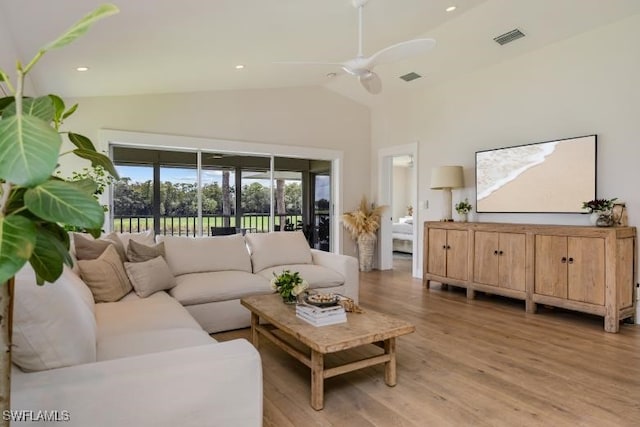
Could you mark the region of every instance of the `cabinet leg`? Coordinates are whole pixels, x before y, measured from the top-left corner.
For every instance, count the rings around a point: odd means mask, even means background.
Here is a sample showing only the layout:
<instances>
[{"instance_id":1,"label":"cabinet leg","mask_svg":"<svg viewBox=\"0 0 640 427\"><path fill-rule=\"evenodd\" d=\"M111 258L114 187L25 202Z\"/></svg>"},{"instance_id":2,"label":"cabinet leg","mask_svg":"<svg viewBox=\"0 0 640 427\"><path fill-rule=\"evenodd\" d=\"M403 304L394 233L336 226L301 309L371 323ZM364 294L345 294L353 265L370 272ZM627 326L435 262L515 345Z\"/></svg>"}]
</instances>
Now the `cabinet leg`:
<instances>
[{"instance_id":1,"label":"cabinet leg","mask_svg":"<svg viewBox=\"0 0 640 427\"><path fill-rule=\"evenodd\" d=\"M615 333L619 332L619 322L620 320L617 312L613 314L609 314L605 315L604 322L604 328L606 332Z\"/></svg>"},{"instance_id":2,"label":"cabinet leg","mask_svg":"<svg viewBox=\"0 0 640 427\"><path fill-rule=\"evenodd\" d=\"M428 280L428 279L424 281L424 286L427 288L425 289L430 289L430 284L431 280Z\"/></svg>"},{"instance_id":3,"label":"cabinet leg","mask_svg":"<svg viewBox=\"0 0 640 427\"><path fill-rule=\"evenodd\" d=\"M466 291L466 295L467 299L471 300L475 298L475 290L471 288L467 288Z\"/></svg>"},{"instance_id":4,"label":"cabinet leg","mask_svg":"<svg viewBox=\"0 0 640 427\"><path fill-rule=\"evenodd\" d=\"M537 304L534 302L529 300L525 300L525 308L527 313L530 313L535 314L537 311Z\"/></svg>"}]
</instances>

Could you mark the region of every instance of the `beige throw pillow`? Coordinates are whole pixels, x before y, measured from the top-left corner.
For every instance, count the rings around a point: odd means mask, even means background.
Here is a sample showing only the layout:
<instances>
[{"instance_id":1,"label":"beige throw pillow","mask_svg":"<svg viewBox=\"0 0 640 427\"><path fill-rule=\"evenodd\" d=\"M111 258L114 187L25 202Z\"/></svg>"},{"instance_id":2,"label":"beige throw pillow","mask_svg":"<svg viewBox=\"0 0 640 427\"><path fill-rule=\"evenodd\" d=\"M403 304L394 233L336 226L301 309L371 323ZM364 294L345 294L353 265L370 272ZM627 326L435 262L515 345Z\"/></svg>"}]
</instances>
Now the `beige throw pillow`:
<instances>
[{"instance_id":1,"label":"beige throw pillow","mask_svg":"<svg viewBox=\"0 0 640 427\"><path fill-rule=\"evenodd\" d=\"M113 245L109 245L97 259L91 260L81 260L77 262L79 266L82 278L89 287L94 297L96 303L103 302L111 302L119 300L132 290L132 286L127 276L122 262L118 253Z\"/></svg>"},{"instance_id":2,"label":"beige throw pillow","mask_svg":"<svg viewBox=\"0 0 640 427\"><path fill-rule=\"evenodd\" d=\"M115 231L98 239L90 239L79 233L74 233L73 239L74 241L75 253L78 260L90 260L97 259L105 250L109 245L113 245L123 263L126 259L126 255L125 248Z\"/></svg>"},{"instance_id":3,"label":"beige throw pillow","mask_svg":"<svg viewBox=\"0 0 640 427\"><path fill-rule=\"evenodd\" d=\"M134 290L139 297L144 298L149 296L156 292L170 289L176 286L176 281L165 260L162 256L158 256L149 260L142 262L128 262L124 263L127 274L133 286Z\"/></svg>"},{"instance_id":4,"label":"beige throw pillow","mask_svg":"<svg viewBox=\"0 0 640 427\"><path fill-rule=\"evenodd\" d=\"M164 258L165 254L164 242L159 243L151 246L140 243L134 240L130 240L129 245L127 251L127 257L130 262L137 263L147 261L160 256Z\"/></svg>"}]
</instances>

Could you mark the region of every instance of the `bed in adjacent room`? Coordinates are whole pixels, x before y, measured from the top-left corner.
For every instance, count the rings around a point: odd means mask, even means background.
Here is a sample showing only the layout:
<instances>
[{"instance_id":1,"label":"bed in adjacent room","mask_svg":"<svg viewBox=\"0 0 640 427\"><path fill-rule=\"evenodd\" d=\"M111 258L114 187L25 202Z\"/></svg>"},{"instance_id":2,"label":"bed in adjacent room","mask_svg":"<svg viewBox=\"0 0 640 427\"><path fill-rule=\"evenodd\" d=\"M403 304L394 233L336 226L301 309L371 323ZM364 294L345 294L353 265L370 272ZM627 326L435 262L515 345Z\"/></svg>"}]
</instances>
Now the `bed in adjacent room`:
<instances>
[{"instance_id":1,"label":"bed in adjacent room","mask_svg":"<svg viewBox=\"0 0 640 427\"><path fill-rule=\"evenodd\" d=\"M393 252L413 253L413 217L401 217L397 222L392 224Z\"/></svg>"}]
</instances>

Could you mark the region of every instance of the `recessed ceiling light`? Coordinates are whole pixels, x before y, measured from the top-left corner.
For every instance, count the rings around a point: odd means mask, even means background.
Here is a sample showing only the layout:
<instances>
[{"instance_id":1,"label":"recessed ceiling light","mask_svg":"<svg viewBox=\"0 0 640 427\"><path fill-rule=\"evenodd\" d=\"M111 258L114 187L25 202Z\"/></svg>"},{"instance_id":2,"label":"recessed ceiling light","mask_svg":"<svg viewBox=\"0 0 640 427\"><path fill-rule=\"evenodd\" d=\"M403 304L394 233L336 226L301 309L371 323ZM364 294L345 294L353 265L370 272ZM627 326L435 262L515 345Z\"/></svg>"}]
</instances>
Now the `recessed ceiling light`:
<instances>
[{"instance_id":1,"label":"recessed ceiling light","mask_svg":"<svg viewBox=\"0 0 640 427\"><path fill-rule=\"evenodd\" d=\"M80 72L84 72L89 70L89 67L84 66L80 66L75 69Z\"/></svg>"},{"instance_id":2,"label":"recessed ceiling light","mask_svg":"<svg viewBox=\"0 0 640 427\"><path fill-rule=\"evenodd\" d=\"M241 69L244 69L244 65L240 64L239 64L234 67L239 70Z\"/></svg>"},{"instance_id":3,"label":"recessed ceiling light","mask_svg":"<svg viewBox=\"0 0 640 427\"><path fill-rule=\"evenodd\" d=\"M331 72L326 75L326 77L332 79L330 78L335 78L337 75L337 73L333 72Z\"/></svg>"},{"instance_id":4,"label":"recessed ceiling light","mask_svg":"<svg viewBox=\"0 0 640 427\"><path fill-rule=\"evenodd\" d=\"M456 6L451 6L449 8L448 6L445 10L447 11L445 12L451 12L455 10L456 10Z\"/></svg>"}]
</instances>

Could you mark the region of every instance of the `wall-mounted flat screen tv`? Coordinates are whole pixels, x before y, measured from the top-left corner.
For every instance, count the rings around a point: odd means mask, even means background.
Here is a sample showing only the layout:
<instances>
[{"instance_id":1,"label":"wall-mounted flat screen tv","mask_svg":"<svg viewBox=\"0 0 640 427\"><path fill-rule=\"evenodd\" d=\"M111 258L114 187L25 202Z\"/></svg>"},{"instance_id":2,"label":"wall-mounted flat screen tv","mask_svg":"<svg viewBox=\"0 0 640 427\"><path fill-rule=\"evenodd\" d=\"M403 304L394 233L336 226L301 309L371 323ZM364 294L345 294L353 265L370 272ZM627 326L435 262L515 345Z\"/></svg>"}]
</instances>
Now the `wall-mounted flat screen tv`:
<instances>
[{"instance_id":1,"label":"wall-mounted flat screen tv","mask_svg":"<svg viewBox=\"0 0 640 427\"><path fill-rule=\"evenodd\" d=\"M596 166L597 138L595 134L579 137L476 152L476 210L480 213L582 213L582 203L596 198Z\"/></svg>"}]
</instances>

